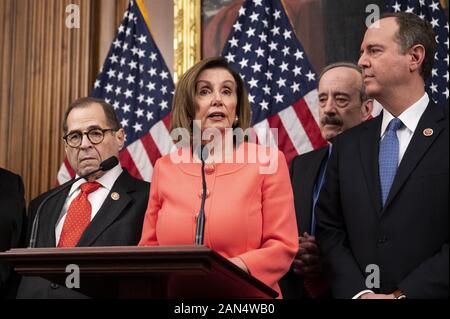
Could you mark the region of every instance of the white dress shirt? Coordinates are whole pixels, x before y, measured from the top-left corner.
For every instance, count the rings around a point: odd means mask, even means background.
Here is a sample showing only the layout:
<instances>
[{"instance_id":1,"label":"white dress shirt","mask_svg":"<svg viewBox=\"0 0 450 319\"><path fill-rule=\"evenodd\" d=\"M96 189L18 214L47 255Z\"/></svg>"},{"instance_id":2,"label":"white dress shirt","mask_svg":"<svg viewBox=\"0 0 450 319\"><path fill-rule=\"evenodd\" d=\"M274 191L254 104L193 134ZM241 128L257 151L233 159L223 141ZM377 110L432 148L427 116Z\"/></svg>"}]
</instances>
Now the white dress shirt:
<instances>
[{"instance_id":1,"label":"white dress shirt","mask_svg":"<svg viewBox=\"0 0 450 319\"><path fill-rule=\"evenodd\" d=\"M407 148L411 140L419 121L425 110L430 100L426 92L420 99L408 108L402 113L397 117L402 121L403 125L400 129L397 130L397 135L399 142L399 158L398 163L399 165ZM394 116L385 109L383 109L383 118L380 135L382 141L383 140L388 125Z\"/></svg>"},{"instance_id":2,"label":"white dress shirt","mask_svg":"<svg viewBox=\"0 0 450 319\"><path fill-rule=\"evenodd\" d=\"M419 100L409 107L402 113L397 117L403 122L403 126L396 131L399 142L399 155L398 164L399 166L403 157L415 131L419 121L430 101L429 97L426 92ZM395 117L385 109L383 109L383 117L380 134L381 140L384 138L388 124ZM358 299L362 295L366 293L374 293L370 290L364 290L355 295L352 299Z\"/></svg>"},{"instance_id":3,"label":"white dress shirt","mask_svg":"<svg viewBox=\"0 0 450 319\"><path fill-rule=\"evenodd\" d=\"M113 168L105 173L103 176L96 180L101 186L98 190L89 194L88 199L91 204L92 208L91 217L91 221L95 216L104 202L118 177L120 176L123 171L122 167L118 164ZM56 245L59 241L60 237L66 216L68 208L73 200L77 197L80 192L80 185L88 181L84 179L79 180L79 181L72 185L62 210L58 221L56 225L55 231Z\"/></svg>"}]
</instances>

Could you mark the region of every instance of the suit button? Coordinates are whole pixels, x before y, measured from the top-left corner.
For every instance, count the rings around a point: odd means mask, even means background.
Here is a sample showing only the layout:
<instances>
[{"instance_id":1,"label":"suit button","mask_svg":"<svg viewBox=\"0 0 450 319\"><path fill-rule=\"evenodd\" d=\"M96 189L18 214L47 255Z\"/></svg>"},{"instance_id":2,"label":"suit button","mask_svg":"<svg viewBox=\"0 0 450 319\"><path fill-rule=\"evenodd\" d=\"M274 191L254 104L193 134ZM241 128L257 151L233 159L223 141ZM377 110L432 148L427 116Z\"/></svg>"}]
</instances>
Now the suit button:
<instances>
[{"instance_id":1,"label":"suit button","mask_svg":"<svg viewBox=\"0 0 450 319\"><path fill-rule=\"evenodd\" d=\"M50 286L52 289L58 289L59 287L59 285L55 283L51 283Z\"/></svg>"},{"instance_id":2,"label":"suit button","mask_svg":"<svg viewBox=\"0 0 450 319\"><path fill-rule=\"evenodd\" d=\"M387 241L387 237L383 236L378 239L378 244L385 244Z\"/></svg>"},{"instance_id":3,"label":"suit button","mask_svg":"<svg viewBox=\"0 0 450 319\"><path fill-rule=\"evenodd\" d=\"M215 172L215 168L214 165L210 164L206 164L204 169L206 174L208 174L209 175L214 173Z\"/></svg>"}]
</instances>

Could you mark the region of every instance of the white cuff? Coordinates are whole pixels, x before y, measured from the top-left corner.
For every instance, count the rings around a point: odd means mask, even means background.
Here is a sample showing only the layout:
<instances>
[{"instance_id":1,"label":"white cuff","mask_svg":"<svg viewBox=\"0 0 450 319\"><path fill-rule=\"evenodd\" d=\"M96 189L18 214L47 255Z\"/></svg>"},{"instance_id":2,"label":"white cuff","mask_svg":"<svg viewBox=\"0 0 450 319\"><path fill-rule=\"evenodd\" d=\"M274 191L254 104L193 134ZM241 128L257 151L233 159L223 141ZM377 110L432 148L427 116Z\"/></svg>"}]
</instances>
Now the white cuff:
<instances>
[{"instance_id":1,"label":"white cuff","mask_svg":"<svg viewBox=\"0 0 450 319\"><path fill-rule=\"evenodd\" d=\"M364 290L355 295L352 299L359 299L363 294L370 293L374 293L373 291L369 290Z\"/></svg>"}]
</instances>

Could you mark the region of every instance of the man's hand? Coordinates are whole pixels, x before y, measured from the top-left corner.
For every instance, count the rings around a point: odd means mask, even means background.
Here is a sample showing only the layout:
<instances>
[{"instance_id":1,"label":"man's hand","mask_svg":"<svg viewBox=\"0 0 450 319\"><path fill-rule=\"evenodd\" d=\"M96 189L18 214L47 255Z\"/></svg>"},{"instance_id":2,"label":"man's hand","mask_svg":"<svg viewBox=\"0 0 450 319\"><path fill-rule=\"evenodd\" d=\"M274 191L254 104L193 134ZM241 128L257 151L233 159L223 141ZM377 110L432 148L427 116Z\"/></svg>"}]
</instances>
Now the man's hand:
<instances>
[{"instance_id":1,"label":"man's hand","mask_svg":"<svg viewBox=\"0 0 450 319\"><path fill-rule=\"evenodd\" d=\"M299 249L297 254L294 260L292 265L292 269L294 273L302 276L308 278L314 278L320 276L322 269L322 261L319 254L319 250L316 243L315 237L310 235L306 232L299 237Z\"/></svg>"}]
</instances>

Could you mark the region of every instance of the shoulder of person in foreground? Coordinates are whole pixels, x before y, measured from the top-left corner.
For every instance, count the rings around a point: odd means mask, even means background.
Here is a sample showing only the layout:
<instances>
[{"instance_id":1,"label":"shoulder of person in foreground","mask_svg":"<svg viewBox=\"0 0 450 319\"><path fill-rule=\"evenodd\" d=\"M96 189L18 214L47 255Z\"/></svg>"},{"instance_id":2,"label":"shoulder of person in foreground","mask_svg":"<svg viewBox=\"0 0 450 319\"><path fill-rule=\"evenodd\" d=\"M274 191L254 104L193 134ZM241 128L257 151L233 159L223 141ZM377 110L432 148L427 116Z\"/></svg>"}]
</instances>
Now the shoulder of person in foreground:
<instances>
[{"instance_id":1,"label":"shoulder of person in foreground","mask_svg":"<svg viewBox=\"0 0 450 319\"><path fill-rule=\"evenodd\" d=\"M22 178L18 175L11 172L5 169L1 168L0 169L0 194L13 194L18 192L19 196L23 196L24 190Z\"/></svg>"}]
</instances>

